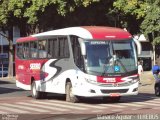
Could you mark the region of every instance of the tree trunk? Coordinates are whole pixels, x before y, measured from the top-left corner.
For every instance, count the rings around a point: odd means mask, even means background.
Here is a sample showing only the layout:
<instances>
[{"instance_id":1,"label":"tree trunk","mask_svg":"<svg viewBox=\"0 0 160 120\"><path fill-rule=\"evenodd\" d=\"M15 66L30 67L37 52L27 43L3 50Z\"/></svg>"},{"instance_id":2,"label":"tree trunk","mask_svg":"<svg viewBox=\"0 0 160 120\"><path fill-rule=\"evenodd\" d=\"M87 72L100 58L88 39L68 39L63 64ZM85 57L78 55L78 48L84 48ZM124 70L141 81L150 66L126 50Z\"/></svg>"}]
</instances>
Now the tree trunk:
<instances>
[{"instance_id":1,"label":"tree trunk","mask_svg":"<svg viewBox=\"0 0 160 120\"><path fill-rule=\"evenodd\" d=\"M13 52L14 54L13 49L13 27L11 27L8 31L8 35L9 35L8 39L9 43L9 60L8 73L8 77L13 77Z\"/></svg>"}]
</instances>

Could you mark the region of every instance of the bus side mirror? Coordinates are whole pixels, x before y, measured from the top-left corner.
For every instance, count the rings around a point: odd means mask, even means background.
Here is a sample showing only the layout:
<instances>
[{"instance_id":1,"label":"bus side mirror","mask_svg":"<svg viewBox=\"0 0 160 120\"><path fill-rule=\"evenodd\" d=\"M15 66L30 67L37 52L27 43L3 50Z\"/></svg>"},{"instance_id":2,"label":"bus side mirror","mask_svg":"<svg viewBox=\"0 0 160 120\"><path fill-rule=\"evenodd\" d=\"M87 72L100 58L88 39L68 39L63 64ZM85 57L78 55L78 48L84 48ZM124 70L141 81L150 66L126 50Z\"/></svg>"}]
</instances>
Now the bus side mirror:
<instances>
[{"instance_id":1,"label":"bus side mirror","mask_svg":"<svg viewBox=\"0 0 160 120\"><path fill-rule=\"evenodd\" d=\"M136 39L134 37L133 39L137 47L137 51L138 55L140 55L142 51L141 43Z\"/></svg>"},{"instance_id":2,"label":"bus side mirror","mask_svg":"<svg viewBox=\"0 0 160 120\"><path fill-rule=\"evenodd\" d=\"M82 55L84 55L85 57L86 53L86 47L83 39L82 38L78 38L79 44L80 42L81 51Z\"/></svg>"}]
</instances>

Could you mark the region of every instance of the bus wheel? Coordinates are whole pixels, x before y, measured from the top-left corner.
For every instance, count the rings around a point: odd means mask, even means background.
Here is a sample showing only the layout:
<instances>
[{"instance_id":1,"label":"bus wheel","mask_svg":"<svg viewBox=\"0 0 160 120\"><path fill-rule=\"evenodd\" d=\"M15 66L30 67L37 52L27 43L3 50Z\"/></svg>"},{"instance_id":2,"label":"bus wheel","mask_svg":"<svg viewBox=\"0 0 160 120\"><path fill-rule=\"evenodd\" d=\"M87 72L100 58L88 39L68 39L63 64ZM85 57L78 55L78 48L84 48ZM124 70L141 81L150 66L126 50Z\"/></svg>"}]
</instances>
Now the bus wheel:
<instances>
[{"instance_id":1,"label":"bus wheel","mask_svg":"<svg viewBox=\"0 0 160 120\"><path fill-rule=\"evenodd\" d=\"M37 99L41 98L41 92L39 91L37 91L36 86L36 84L34 80L31 85L31 93L33 98Z\"/></svg>"},{"instance_id":2,"label":"bus wheel","mask_svg":"<svg viewBox=\"0 0 160 120\"><path fill-rule=\"evenodd\" d=\"M67 82L66 87L66 101L74 103L79 101L78 100L77 96L74 95L72 90L72 86L71 82Z\"/></svg>"},{"instance_id":3,"label":"bus wheel","mask_svg":"<svg viewBox=\"0 0 160 120\"><path fill-rule=\"evenodd\" d=\"M155 87L155 94L156 96L160 96L160 88L157 84Z\"/></svg>"}]
</instances>

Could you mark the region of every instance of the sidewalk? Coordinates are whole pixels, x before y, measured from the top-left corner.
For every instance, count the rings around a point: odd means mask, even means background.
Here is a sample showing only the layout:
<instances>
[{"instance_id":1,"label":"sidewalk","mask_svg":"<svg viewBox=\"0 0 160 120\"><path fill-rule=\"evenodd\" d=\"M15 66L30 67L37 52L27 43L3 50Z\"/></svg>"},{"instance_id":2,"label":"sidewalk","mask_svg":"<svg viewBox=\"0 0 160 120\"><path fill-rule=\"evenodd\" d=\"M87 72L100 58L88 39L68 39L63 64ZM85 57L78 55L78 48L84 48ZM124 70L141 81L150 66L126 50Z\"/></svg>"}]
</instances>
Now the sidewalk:
<instances>
[{"instance_id":1,"label":"sidewalk","mask_svg":"<svg viewBox=\"0 0 160 120\"><path fill-rule=\"evenodd\" d=\"M12 83L16 83L16 81L15 76L11 77L4 77L2 78L1 76L0 81L4 81Z\"/></svg>"},{"instance_id":2,"label":"sidewalk","mask_svg":"<svg viewBox=\"0 0 160 120\"><path fill-rule=\"evenodd\" d=\"M153 75L151 71L144 71L142 74L142 81L140 81L144 84L151 84L155 82Z\"/></svg>"},{"instance_id":3,"label":"sidewalk","mask_svg":"<svg viewBox=\"0 0 160 120\"><path fill-rule=\"evenodd\" d=\"M139 92L148 93L154 93L154 87L155 81L151 71L144 71L142 74L142 78L141 83L142 83L139 87Z\"/></svg>"}]
</instances>

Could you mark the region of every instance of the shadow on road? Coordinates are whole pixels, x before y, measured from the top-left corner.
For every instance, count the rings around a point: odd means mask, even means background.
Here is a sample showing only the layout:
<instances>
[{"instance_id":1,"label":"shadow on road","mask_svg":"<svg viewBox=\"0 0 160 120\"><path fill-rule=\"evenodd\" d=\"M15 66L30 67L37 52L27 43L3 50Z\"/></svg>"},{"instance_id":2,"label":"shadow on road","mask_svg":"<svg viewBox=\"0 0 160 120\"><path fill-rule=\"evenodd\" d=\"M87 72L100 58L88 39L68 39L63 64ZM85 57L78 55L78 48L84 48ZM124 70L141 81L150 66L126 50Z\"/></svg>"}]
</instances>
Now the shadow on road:
<instances>
[{"instance_id":1,"label":"shadow on road","mask_svg":"<svg viewBox=\"0 0 160 120\"><path fill-rule=\"evenodd\" d=\"M16 88L17 87L13 84L16 84L12 81L6 80L1 80L0 78L0 94L13 93L13 92L24 91L24 90Z\"/></svg>"},{"instance_id":2,"label":"shadow on road","mask_svg":"<svg viewBox=\"0 0 160 120\"><path fill-rule=\"evenodd\" d=\"M0 88L0 94L13 93L14 92L23 91L25 90L11 88L1 87Z\"/></svg>"},{"instance_id":3,"label":"shadow on road","mask_svg":"<svg viewBox=\"0 0 160 120\"><path fill-rule=\"evenodd\" d=\"M112 104L116 103L114 104L119 103L125 103L140 102L145 102L151 100L159 98L157 97L153 94L149 93L139 93L138 95L132 96L125 96L121 97L120 101L118 102L113 101L109 96L108 99L103 100L101 97L97 98L80 98L80 103L95 104L108 104L112 103ZM65 95L51 94L50 92L47 97L44 99L53 100L65 101Z\"/></svg>"},{"instance_id":4,"label":"shadow on road","mask_svg":"<svg viewBox=\"0 0 160 120\"><path fill-rule=\"evenodd\" d=\"M5 84L15 84L15 83L8 81L0 80L0 85Z\"/></svg>"}]
</instances>

